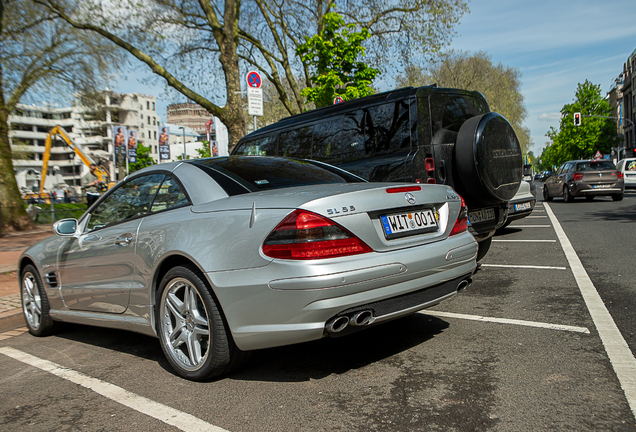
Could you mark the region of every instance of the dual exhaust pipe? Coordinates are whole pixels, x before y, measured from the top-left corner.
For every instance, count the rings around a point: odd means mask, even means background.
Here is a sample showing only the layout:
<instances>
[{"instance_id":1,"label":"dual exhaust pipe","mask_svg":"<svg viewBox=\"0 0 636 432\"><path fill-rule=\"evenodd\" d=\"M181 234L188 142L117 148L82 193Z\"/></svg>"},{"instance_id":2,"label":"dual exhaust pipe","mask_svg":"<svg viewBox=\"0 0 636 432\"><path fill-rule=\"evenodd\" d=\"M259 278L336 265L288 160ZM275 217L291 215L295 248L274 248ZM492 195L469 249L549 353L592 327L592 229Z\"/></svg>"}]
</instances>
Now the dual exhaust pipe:
<instances>
[{"instance_id":1,"label":"dual exhaust pipe","mask_svg":"<svg viewBox=\"0 0 636 432\"><path fill-rule=\"evenodd\" d=\"M355 312L349 316L350 315L344 315L335 317L327 323L325 328L328 333L338 333L342 331L350 325L353 326L365 326L371 324L375 319L373 315L373 311L369 309L370 310L363 310Z\"/></svg>"},{"instance_id":2,"label":"dual exhaust pipe","mask_svg":"<svg viewBox=\"0 0 636 432\"><path fill-rule=\"evenodd\" d=\"M372 324L376 319L373 314L373 310L369 309L365 309L345 315L341 315L334 318L327 322L325 329L327 332L333 334L341 332L349 326L361 327ZM457 286L457 292L461 292L467 288L472 284L472 278L468 278L460 281Z\"/></svg>"}]
</instances>

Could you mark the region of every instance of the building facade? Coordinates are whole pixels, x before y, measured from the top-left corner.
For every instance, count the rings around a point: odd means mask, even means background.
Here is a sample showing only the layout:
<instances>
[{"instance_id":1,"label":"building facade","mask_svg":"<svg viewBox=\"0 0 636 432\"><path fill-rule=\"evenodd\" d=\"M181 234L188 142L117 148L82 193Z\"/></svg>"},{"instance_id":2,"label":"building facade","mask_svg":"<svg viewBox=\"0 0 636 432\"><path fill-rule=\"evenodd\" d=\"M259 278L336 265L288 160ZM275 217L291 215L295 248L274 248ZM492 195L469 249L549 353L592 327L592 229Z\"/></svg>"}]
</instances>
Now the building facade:
<instances>
[{"instance_id":1,"label":"building facade","mask_svg":"<svg viewBox=\"0 0 636 432\"><path fill-rule=\"evenodd\" d=\"M621 88L622 94L622 106L621 104L623 123L623 127L625 139L625 153L624 157L632 157L636 156L636 109L635 111L636 102L636 48L628 58L623 67L623 83Z\"/></svg>"},{"instance_id":2,"label":"building facade","mask_svg":"<svg viewBox=\"0 0 636 432\"><path fill-rule=\"evenodd\" d=\"M216 142L219 157L228 155L228 134L226 126L222 124L218 118L212 116L206 109L199 105L194 103L179 103L177 104L172 104L167 107L167 123L173 125L187 127L198 134L197 141L208 140L207 134L209 130L210 135L209 139L212 143ZM171 127L171 134L173 133Z\"/></svg>"}]
</instances>

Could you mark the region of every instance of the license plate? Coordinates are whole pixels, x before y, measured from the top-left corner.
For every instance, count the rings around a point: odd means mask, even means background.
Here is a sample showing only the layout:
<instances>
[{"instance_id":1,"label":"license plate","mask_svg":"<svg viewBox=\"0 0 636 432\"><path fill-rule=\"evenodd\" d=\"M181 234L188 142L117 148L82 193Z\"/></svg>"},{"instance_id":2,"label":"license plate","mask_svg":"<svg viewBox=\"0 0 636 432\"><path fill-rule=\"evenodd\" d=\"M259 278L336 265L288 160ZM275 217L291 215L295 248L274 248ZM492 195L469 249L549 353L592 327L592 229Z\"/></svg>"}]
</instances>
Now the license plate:
<instances>
[{"instance_id":1,"label":"license plate","mask_svg":"<svg viewBox=\"0 0 636 432\"><path fill-rule=\"evenodd\" d=\"M471 224L478 223L486 221L495 219L495 214L494 209L490 208L491 209L487 209L471 212L469 212L469 223Z\"/></svg>"},{"instance_id":2,"label":"license plate","mask_svg":"<svg viewBox=\"0 0 636 432\"><path fill-rule=\"evenodd\" d=\"M526 203L515 204L514 207L515 211L517 212L526 210L531 209L531 204L530 202L526 202Z\"/></svg>"},{"instance_id":3,"label":"license plate","mask_svg":"<svg viewBox=\"0 0 636 432\"><path fill-rule=\"evenodd\" d=\"M380 216L384 230L385 235L387 239L422 233L438 231L438 213L430 209L424 209L424 210L385 215Z\"/></svg>"},{"instance_id":4,"label":"license plate","mask_svg":"<svg viewBox=\"0 0 636 432\"><path fill-rule=\"evenodd\" d=\"M609 188L612 186L608 184L603 184L601 185L594 185L591 187L596 188Z\"/></svg>"}]
</instances>

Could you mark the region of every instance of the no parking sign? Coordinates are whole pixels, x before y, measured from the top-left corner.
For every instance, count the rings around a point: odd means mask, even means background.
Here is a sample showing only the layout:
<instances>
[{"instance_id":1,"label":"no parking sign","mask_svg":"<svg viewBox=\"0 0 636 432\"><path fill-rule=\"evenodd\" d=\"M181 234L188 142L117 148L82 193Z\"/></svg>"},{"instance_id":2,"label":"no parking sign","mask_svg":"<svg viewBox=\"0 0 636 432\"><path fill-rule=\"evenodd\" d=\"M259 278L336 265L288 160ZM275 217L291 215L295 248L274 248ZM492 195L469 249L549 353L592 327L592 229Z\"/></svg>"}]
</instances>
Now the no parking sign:
<instances>
[{"instance_id":1,"label":"no parking sign","mask_svg":"<svg viewBox=\"0 0 636 432\"><path fill-rule=\"evenodd\" d=\"M262 84L262 81L261 77L259 73L255 71L250 71L247 75L246 80L247 78L247 81L248 87L253 88L260 88Z\"/></svg>"}]
</instances>

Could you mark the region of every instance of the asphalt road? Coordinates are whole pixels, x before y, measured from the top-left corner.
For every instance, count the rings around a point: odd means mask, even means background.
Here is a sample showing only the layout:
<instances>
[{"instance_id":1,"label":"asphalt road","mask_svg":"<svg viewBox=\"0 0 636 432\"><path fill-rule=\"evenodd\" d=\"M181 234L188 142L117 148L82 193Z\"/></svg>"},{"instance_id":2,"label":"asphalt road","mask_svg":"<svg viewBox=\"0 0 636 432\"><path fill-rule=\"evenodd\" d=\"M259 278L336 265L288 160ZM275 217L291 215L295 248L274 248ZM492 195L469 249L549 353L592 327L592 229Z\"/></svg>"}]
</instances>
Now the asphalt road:
<instances>
[{"instance_id":1,"label":"asphalt road","mask_svg":"<svg viewBox=\"0 0 636 432\"><path fill-rule=\"evenodd\" d=\"M246 367L230 376L206 383L191 383L172 374L157 340L128 332L72 325L57 335L40 339L21 333L0 342L0 431L105 430L139 431L154 430L303 431L541 431L546 430L601 431L636 431L636 421L608 352L581 292L570 261L564 251L549 212L555 215L626 341L634 353L634 269L629 266L634 235L628 232L636 214L636 193L629 193L622 202L600 199L566 204L556 199L546 207L540 201L531 216L516 222L497 236L470 288L432 309L346 337L254 352Z\"/></svg>"}]
</instances>

